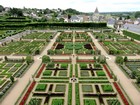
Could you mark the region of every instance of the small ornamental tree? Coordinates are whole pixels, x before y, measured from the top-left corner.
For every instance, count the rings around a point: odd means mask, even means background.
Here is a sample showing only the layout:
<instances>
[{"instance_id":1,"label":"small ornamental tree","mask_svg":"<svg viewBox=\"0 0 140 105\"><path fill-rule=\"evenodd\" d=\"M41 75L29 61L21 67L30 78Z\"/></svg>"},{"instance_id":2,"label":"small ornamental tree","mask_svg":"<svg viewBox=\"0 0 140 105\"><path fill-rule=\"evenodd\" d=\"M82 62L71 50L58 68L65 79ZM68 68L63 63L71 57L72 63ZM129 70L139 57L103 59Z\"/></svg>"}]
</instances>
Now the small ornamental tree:
<instances>
[{"instance_id":1,"label":"small ornamental tree","mask_svg":"<svg viewBox=\"0 0 140 105\"><path fill-rule=\"evenodd\" d=\"M115 82L116 80L117 82L117 76L115 75L113 77Z\"/></svg>"},{"instance_id":2,"label":"small ornamental tree","mask_svg":"<svg viewBox=\"0 0 140 105\"><path fill-rule=\"evenodd\" d=\"M5 61L8 61L8 57L6 55L4 58Z\"/></svg>"},{"instance_id":3,"label":"small ornamental tree","mask_svg":"<svg viewBox=\"0 0 140 105\"><path fill-rule=\"evenodd\" d=\"M11 75L10 79L13 84L14 81L14 77L12 76Z\"/></svg>"},{"instance_id":4,"label":"small ornamental tree","mask_svg":"<svg viewBox=\"0 0 140 105\"><path fill-rule=\"evenodd\" d=\"M137 79L137 83L140 83L140 76L138 76Z\"/></svg>"},{"instance_id":5,"label":"small ornamental tree","mask_svg":"<svg viewBox=\"0 0 140 105\"><path fill-rule=\"evenodd\" d=\"M123 64L124 60L122 56L117 56L115 62L119 64Z\"/></svg>"},{"instance_id":6,"label":"small ornamental tree","mask_svg":"<svg viewBox=\"0 0 140 105\"><path fill-rule=\"evenodd\" d=\"M124 62L127 62L128 60L127 56L124 57Z\"/></svg>"},{"instance_id":7,"label":"small ornamental tree","mask_svg":"<svg viewBox=\"0 0 140 105\"><path fill-rule=\"evenodd\" d=\"M100 55L97 60L98 62L103 64L106 63L106 57L104 55Z\"/></svg>"},{"instance_id":8,"label":"small ornamental tree","mask_svg":"<svg viewBox=\"0 0 140 105\"><path fill-rule=\"evenodd\" d=\"M97 60L95 55L93 59L94 59L94 62L98 61Z\"/></svg>"},{"instance_id":9,"label":"small ornamental tree","mask_svg":"<svg viewBox=\"0 0 140 105\"><path fill-rule=\"evenodd\" d=\"M43 56L42 57L42 63L47 63L51 61L50 57L46 55L45 55Z\"/></svg>"},{"instance_id":10,"label":"small ornamental tree","mask_svg":"<svg viewBox=\"0 0 140 105\"><path fill-rule=\"evenodd\" d=\"M56 52L50 49L49 51L48 49L48 54L52 55L56 54L54 53Z\"/></svg>"},{"instance_id":11,"label":"small ornamental tree","mask_svg":"<svg viewBox=\"0 0 140 105\"><path fill-rule=\"evenodd\" d=\"M131 73L131 77L134 79L136 76L136 71L132 71Z\"/></svg>"},{"instance_id":12,"label":"small ornamental tree","mask_svg":"<svg viewBox=\"0 0 140 105\"><path fill-rule=\"evenodd\" d=\"M35 52L35 55L40 54L40 50L38 48Z\"/></svg>"},{"instance_id":13,"label":"small ornamental tree","mask_svg":"<svg viewBox=\"0 0 140 105\"><path fill-rule=\"evenodd\" d=\"M28 65L30 64L28 63L31 63L33 61L32 56L26 56L26 59L25 60Z\"/></svg>"},{"instance_id":14,"label":"small ornamental tree","mask_svg":"<svg viewBox=\"0 0 140 105\"><path fill-rule=\"evenodd\" d=\"M23 56L22 59L23 63L25 60Z\"/></svg>"}]
</instances>

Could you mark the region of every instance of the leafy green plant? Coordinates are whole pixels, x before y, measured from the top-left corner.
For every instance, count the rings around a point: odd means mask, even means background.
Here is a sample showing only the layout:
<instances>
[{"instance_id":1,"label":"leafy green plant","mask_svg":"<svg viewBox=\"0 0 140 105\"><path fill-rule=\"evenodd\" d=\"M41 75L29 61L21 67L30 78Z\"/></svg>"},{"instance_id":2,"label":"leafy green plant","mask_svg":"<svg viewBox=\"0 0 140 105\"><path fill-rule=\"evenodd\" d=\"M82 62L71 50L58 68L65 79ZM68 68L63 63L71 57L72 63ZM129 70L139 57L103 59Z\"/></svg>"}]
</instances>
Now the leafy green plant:
<instances>
[{"instance_id":1,"label":"leafy green plant","mask_svg":"<svg viewBox=\"0 0 140 105\"><path fill-rule=\"evenodd\" d=\"M33 98L32 98L29 103L28 105L41 105L41 101L43 101L41 99Z\"/></svg>"},{"instance_id":2,"label":"leafy green plant","mask_svg":"<svg viewBox=\"0 0 140 105\"><path fill-rule=\"evenodd\" d=\"M52 105L64 105L64 99L53 99L52 101Z\"/></svg>"},{"instance_id":3,"label":"leafy green plant","mask_svg":"<svg viewBox=\"0 0 140 105\"><path fill-rule=\"evenodd\" d=\"M102 88L104 92L113 92L113 89L111 85L101 85Z\"/></svg>"},{"instance_id":4,"label":"leafy green plant","mask_svg":"<svg viewBox=\"0 0 140 105\"><path fill-rule=\"evenodd\" d=\"M97 76L106 76L104 72L105 71L96 71Z\"/></svg>"},{"instance_id":5,"label":"leafy green plant","mask_svg":"<svg viewBox=\"0 0 140 105\"><path fill-rule=\"evenodd\" d=\"M45 91L47 87L47 85L45 84L38 84L35 90L38 91Z\"/></svg>"},{"instance_id":6,"label":"leafy green plant","mask_svg":"<svg viewBox=\"0 0 140 105\"><path fill-rule=\"evenodd\" d=\"M86 69L87 68L87 64L81 63L80 66L81 69Z\"/></svg>"},{"instance_id":7,"label":"leafy green plant","mask_svg":"<svg viewBox=\"0 0 140 105\"><path fill-rule=\"evenodd\" d=\"M43 72L43 76L51 76L52 72L51 70L46 70Z\"/></svg>"},{"instance_id":8,"label":"leafy green plant","mask_svg":"<svg viewBox=\"0 0 140 105\"><path fill-rule=\"evenodd\" d=\"M84 105L97 105L95 100L93 99L84 99Z\"/></svg>"}]
</instances>

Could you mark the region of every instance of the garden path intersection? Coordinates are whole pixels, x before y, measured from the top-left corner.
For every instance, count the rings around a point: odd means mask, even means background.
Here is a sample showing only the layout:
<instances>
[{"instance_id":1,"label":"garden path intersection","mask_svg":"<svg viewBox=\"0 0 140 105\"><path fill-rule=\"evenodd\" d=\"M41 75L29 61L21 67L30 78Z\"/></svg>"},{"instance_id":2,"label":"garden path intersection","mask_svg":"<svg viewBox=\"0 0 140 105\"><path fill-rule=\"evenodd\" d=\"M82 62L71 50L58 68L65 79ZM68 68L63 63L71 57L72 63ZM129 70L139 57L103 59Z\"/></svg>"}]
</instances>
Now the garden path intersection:
<instances>
[{"instance_id":1,"label":"garden path intersection","mask_svg":"<svg viewBox=\"0 0 140 105\"><path fill-rule=\"evenodd\" d=\"M10 91L0 104L1 105L14 105L17 100L24 90L29 82L29 81L33 81L33 80L32 76L36 73L37 69L38 68L39 68L42 62L42 56L47 54L48 55L47 51L52 48L58 37L61 36L61 32L57 32L54 38L52 39L51 40L41 53L40 55L37 55L32 58L34 58L34 62L29 69L25 73L20 79L19 77L14 87ZM80 64L78 64L77 59L86 60L91 60L93 59L93 55L83 55L78 54L74 49L72 53L73 54L65 55L49 55L51 59L56 60L54 59L61 60L71 60L72 70L72 76L77 79L76 82L72 82L72 105L76 105L77 99L77 97L80 97L80 98L84 100L89 97L89 93L83 92L83 88L81 88L88 85L89 87L90 85L91 79L89 79L90 82L87 81L87 85L84 85L83 85L86 80L86 77L84 81L83 79L82 81L83 77L79 77L82 73L81 73L79 69L77 74L76 68L80 68ZM133 104L136 105L140 105L140 93L135 87L132 83L132 80L126 77L126 76L115 62L115 56L111 55L108 54L97 40L93 35L95 33L89 32L87 32L87 35L89 35L97 48L101 51L101 55L103 55L105 56L107 60L106 61L108 65L114 74L117 76L118 80L125 91L130 98ZM94 85L96 86L91 85L95 91L98 91L98 87L99 89L99 94L95 94L94 92L90 94L92 96L99 96L99 101L100 99L103 101L103 97L102 90L100 93L101 85ZM21 56L9 55L8 58L21 59L26 56ZM128 56L129 59L140 59L140 55L136 55L134 56ZM77 87L79 87L79 91L82 92L78 96L76 92L77 86L78 82L80 85ZM66 96L64 98L64 102L68 104L66 101L69 99L67 98L68 94L67 91L65 94ZM77 31L73 31L71 32L75 35L76 32L83 32L83 30L79 30ZM77 44L76 39L74 35L72 42ZM107 77L108 81L112 83L114 80ZM114 93L110 95L108 93L106 94L110 97L114 95L115 96L116 94ZM41 77L39 78L35 78L36 82L37 80L38 82ZM96 99L97 105L101 103L97 100ZM121 97L118 95L117 95L119 100ZM0 56L0 58L4 58L4 56ZM81 102L81 104L79 105L83 105L85 104ZM106 101L104 104L107 105ZM45 31L41 30L43 31L41 32L47 32ZM42 95L43 95L43 93L39 93ZM95 72L95 71L93 72L97 75ZM31 94L29 97L31 98ZM22 98L24 95L23 93ZM82 36L83 35L79 36L82 37ZM90 71L91 70L87 71L90 72ZM53 93L52 91L51 95ZM35 93L34 93L35 95L37 94ZM120 102L123 103L123 101ZM69 84L71 83L66 83ZM68 91L67 88L66 90ZM78 77L77 76L78 74ZM87 94L87 97L86 96ZM51 100L52 102L52 99Z\"/></svg>"}]
</instances>

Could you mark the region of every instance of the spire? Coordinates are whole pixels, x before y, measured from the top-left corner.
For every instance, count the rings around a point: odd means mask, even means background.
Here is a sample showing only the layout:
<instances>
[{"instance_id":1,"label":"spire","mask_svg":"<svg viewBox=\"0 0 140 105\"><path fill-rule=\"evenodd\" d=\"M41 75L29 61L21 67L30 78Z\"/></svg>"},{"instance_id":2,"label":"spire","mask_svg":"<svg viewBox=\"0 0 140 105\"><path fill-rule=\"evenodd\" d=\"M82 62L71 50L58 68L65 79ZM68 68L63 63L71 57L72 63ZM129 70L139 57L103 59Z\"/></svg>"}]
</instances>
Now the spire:
<instances>
[{"instance_id":1,"label":"spire","mask_svg":"<svg viewBox=\"0 0 140 105\"><path fill-rule=\"evenodd\" d=\"M98 14L99 12L97 6L94 12L94 13Z\"/></svg>"}]
</instances>

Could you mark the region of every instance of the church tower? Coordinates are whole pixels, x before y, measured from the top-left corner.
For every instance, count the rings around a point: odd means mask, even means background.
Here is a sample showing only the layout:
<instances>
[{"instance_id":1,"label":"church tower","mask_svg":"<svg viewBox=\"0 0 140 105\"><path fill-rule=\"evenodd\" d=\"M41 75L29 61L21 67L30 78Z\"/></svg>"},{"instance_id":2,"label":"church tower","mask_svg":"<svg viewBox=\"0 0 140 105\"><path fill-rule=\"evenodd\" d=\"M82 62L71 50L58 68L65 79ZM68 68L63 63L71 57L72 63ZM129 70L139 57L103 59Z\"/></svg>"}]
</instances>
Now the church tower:
<instances>
[{"instance_id":1,"label":"church tower","mask_svg":"<svg viewBox=\"0 0 140 105\"><path fill-rule=\"evenodd\" d=\"M94 12L94 14L99 14L99 13L97 6Z\"/></svg>"},{"instance_id":2,"label":"church tower","mask_svg":"<svg viewBox=\"0 0 140 105\"><path fill-rule=\"evenodd\" d=\"M96 21L97 23L99 20L99 16L100 16L98 8L96 6L96 8L92 16L92 21Z\"/></svg>"}]
</instances>

